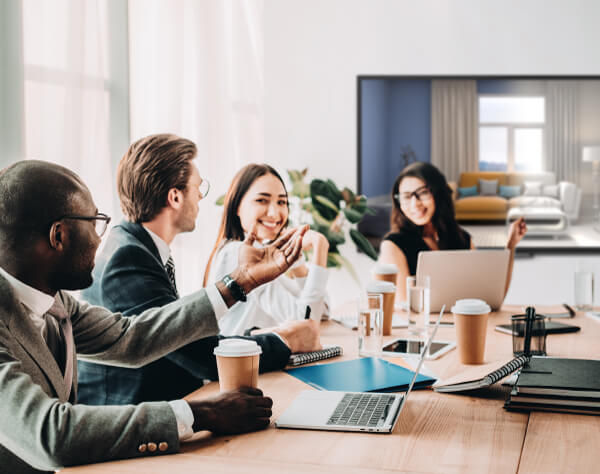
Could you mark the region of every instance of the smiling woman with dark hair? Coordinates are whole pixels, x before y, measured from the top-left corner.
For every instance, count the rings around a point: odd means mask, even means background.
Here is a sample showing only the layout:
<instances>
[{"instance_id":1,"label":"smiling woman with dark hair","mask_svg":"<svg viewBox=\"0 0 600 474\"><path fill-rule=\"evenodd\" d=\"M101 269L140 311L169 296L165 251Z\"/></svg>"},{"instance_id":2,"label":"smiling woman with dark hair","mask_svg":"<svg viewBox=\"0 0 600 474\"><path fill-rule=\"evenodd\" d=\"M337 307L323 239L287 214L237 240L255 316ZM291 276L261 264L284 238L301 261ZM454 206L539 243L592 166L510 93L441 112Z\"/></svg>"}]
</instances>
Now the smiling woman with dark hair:
<instances>
[{"instance_id":1,"label":"smiling woman with dark hair","mask_svg":"<svg viewBox=\"0 0 600 474\"><path fill-rule=\"evenodd\" d=\"M391 215L390 232L385 236L381 246L379 261L383 263L394 263L398 268L397 295L403 302L406 298L405 293L405 282L407 276L416 274L417 258L420 251L475 249L471 237L456 221L451 189L448 184L444 175L433 165L418 161L406 167L395 180L392 190L393 207ZM526 232L525 220L521 219L511 224L507 246L511 253L505 293L510 283L515 248Z\"/></svg>"},{"instance_id":2,"label":"smiling woman with dark hair","mask_svg":"<svg viewBox=\"0 0 600 474\"><path fill-rule=\"evenodd\" d=\"M289 212L287 191L281 177L275 169L265 164L248 164L236 174L225 196L223 215L216 242L205 271L204 284L219 280L230 271L243 240L248 233L254 232L260 245L275 240L287 225ZM288 273L246 296L248 301L238 301L219 322L221 333L229 336L240 335L253 328L266 328L291 320L303 320L308 313L310 318L319 321L321 317L328 314L326 287L328 274L326 269L329 244L325 236L310 229L303 237L303 250L312 253L308 261L294 265Z\"/></svg>"}]
</instances>

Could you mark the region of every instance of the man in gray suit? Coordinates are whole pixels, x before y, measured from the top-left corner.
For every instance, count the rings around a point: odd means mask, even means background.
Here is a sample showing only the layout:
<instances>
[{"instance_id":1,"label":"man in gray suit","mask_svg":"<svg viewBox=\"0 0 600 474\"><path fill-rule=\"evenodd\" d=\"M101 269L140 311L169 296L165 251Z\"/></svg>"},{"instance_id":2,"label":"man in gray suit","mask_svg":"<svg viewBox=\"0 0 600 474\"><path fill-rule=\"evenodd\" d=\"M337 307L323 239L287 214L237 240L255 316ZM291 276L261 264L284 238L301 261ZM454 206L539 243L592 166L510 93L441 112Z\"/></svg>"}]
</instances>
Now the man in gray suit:
<instances>
[{"instance_id":1,"label":"man in gray suit","mask_svg":"<svg viewBox=\"0 0 600 474\"><path fill-rule=\"evenodd\" d=\"M253 246L253 235L249 236L239 255L239 265L227 285L221 282L160 308L150 309L135 318L126 318L102 308L79 302L63 290L77 290L91 285L95 254L109 218L99 213L88 189L76 174L58 165L36 161L22 161L0 172L0 421L0 471L14 473L47 471L70 465L178 452L179 442L193 431L209 430L217 434L247 432L268 426L273 402L259 390L248 388L204 400L159 402L122 406L77 406L76 352L105 363L134 367L143 365L197 339L218 334L217 314L254 288L286 271L300 254L302 237L307 228L288 232L269 247L258 249ZM292 351L308 351L319 345L317 332L306 326L283 328L279 334Z\"/></svg>"}]
</instances>

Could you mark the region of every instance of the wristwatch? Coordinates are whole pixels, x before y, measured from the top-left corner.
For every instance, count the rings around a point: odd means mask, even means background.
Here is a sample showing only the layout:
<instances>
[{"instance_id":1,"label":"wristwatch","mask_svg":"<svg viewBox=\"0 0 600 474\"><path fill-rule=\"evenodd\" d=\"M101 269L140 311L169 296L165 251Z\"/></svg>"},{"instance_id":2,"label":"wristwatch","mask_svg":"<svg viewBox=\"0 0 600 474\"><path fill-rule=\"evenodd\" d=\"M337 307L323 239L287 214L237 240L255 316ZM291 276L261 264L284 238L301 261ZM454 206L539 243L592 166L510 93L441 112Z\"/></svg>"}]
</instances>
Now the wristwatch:
<instances>
[{"instance_id":1,"label":"wristwatch","mask_svg":"<svg viewBox=\"0 0 600 474\"><path fill-rule=\"evenodd\" d=\"M247 301L247 296L243 289L230 275L226 275L222 280L223 284L230 290L231 294L235 301L241 301L243 302Z\"/></svg>"}]
</instances>

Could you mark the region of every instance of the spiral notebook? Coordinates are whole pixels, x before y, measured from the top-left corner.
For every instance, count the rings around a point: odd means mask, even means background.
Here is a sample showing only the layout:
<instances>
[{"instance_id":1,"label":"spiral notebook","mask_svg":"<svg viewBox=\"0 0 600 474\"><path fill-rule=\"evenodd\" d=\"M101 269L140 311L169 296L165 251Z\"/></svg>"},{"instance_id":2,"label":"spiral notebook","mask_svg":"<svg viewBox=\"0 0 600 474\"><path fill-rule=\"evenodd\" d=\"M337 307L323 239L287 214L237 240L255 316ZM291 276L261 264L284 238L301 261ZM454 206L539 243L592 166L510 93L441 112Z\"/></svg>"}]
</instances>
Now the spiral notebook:
<instances>
[{"instance_id":1,"label":"spiral notebook","mask_svg":"<svg viewBox=\"0 0 600 474\"><path fill-rule=\"evenodd\" d=\"M516 371L525 365L531 359L526 356L520 356L504 364L501 362L496 362L482 366L472 368L452 378L440 381L432 386L434 390L440 392L451 392L473 390L489 386L503 379Z\"/></svg>"},{"instance_id":2,"label":"spiral notebook","mask_svg":"<svg viewBox=\"0 0 600 474\"><path fill-rule=\"evenodd\" d=\"M306 364L338 356L343 354L343 350L341 346L330 345L332 346L325 346L322 350L304 353L292 353L289 359L288 365L297 366Z\"/></svg>"}]
</instances>

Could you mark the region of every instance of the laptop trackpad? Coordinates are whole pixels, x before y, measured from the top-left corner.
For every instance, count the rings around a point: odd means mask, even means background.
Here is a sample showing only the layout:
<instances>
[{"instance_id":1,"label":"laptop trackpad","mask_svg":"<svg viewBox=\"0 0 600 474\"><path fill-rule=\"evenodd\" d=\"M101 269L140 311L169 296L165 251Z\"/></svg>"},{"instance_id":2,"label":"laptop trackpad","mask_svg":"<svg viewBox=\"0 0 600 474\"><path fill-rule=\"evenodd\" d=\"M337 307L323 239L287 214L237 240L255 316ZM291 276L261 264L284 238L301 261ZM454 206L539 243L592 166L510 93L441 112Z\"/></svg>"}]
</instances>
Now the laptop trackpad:
<instances>
[{"instance_id":1,"label":"laptop trackpad","mask_svg":"<svg viewBox=\"0 0 600 474\"><path fill-rule=\"evenodd\" d=\"M279 418L276 422L276 426L321 426L325 425L331 415L345 394L345 392L305 390L299 395Z\"/></svg>"}]
</instances>

